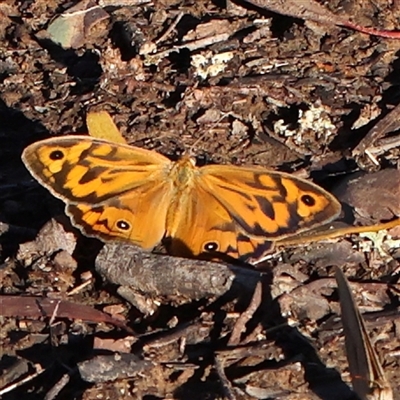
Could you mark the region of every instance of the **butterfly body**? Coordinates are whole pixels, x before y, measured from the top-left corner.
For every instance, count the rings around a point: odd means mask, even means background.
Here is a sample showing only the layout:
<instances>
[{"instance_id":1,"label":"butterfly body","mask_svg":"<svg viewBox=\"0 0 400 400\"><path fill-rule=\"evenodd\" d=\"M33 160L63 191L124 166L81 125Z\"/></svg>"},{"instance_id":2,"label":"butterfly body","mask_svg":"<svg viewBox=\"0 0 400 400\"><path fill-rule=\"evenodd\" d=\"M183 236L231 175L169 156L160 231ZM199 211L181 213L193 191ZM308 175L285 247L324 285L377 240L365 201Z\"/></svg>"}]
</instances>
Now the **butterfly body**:
<instances>
[{"instance_id":1,"label":"butterfly body","mask_svg":"<svg viewBox=\"0 0 400 400\"><path fill-rule=\"evenodd\" d=\"M328 222L337 217L340 211L340 205L334 197L313 183L281 172L270 171L260 167L241 167L229 165L211 165L196 167L193 158L184 157L176 163L155 152L127 145L84 136L65 136L45 140L32 144L25 149L22 159L33 176L54 195L66 202L66 212L74 223L84 234L107 240L115 239L126 240L150 250L164 238L169 238L171 254L197 256L214 252L227 254L234 257L246 258L251 254L266 248L271 241L280 239Z\"/></svg>"}]
</instances>

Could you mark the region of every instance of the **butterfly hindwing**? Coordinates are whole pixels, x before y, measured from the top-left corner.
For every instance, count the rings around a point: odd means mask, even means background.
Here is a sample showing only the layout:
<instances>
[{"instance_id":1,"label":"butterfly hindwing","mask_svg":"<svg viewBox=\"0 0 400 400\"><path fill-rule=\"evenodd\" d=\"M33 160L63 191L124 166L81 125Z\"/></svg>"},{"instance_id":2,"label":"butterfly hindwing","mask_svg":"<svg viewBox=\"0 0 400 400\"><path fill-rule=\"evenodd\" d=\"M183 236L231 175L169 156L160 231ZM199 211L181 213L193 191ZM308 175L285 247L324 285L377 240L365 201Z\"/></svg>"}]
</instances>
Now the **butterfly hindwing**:
<instances>
[{"instance_id":1,"label":"butterfly hindwing","mask_svg":"<svg viewBox=\"0 0 400 400\"><path fill-rule=\"evenodd\" d=\"M126 193L119 196L110 198L99 204L71 203L66 206L66 212L70 217L74 225L81 229L82 232L88 236L98 237L105 241L118 239L131 242L145 249L151 249L162 240L166 229L166 217L168 209L172 196L172 187L167 181L160 184L141 187L140 190L131 190Z\"/></svg>"}]
</instances>

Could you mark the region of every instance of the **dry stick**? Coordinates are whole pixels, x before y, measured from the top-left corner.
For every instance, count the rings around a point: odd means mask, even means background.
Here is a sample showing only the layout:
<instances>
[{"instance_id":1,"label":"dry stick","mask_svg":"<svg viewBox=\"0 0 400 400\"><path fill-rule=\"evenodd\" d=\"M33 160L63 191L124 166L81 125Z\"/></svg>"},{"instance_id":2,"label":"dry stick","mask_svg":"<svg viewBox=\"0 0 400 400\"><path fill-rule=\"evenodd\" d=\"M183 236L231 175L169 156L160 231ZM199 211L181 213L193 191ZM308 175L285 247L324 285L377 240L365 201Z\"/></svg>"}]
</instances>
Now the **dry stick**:
<instances>
[{"instance_id":1,"label":"dry stick","mask_svg":"<svg viewBox=\"0 0 400 400\"><path fill-rule=\"evenodd\" d=\"M155 40L155 43L158 44L166 39L177 25L185 14L183 13L185 12L180 12L175 19L176 20L172 23L161 37Z\"/></svg>"},{"instance_id":2,"label":"dry stick","mask_svg":"<svg viewBox=\"0 0 400 400\"><path fill-rule=\"evenodd\" d=\"M247 345L253 342L256 342L258 337L264 330L263 324L259 323L252 332L245 337L241 342L240 344L243 345Z\"/></svg>"},{"instance_id":3,"label":"dry stick","mask_svg":"<svg viewBox=\"0 0 400 400\"><path fill-rule=\"evenodd\" d=\"M76 294L83 290L85 287L93 283L93 278L91 278L89 279L67 292L67 296L71 296Z\"/></svg>"},{"instance_id":4,"label":"dry stick","mask_svg":"<svg viewBox=\"0 0 400 400\"><path fill-rule=\"evenodd\" d=\"M54 400L58 395L63 388L67 385L70 380L70 375L68 374L64 374L61 378L47 393L44 399L45 400Z\"/></svg>"},{"instance_id":5,"label":"dry stick","mask_svg":"<svg viewBox=\"0 0 400 400\"><path fill-rule=\"evenodd\" d=\"M272 11L276 13L306 20L312 20L322 24L343 26L371 35L395 39L400 39L400 31L392 31L375 29L361 26L351 22L346 18L341 17L333 13L314 0L245 0L249 3L264 9Z\"/></svg>"},{"instance_id":6,"label":"dry stick","mask_svg":"<svg viewBox=\"0 0 400 400\"><path fill-rule=\"evenodd\" d=\"M225 397L230 400L235 400L236 398L235 394L233 393L232 386L230 382L226 376L223 365L217 354L214 361L215 367L221 381L221 382L224 392Z\"/></svg>"},{"instance_id":7,"label":"dry stick","mask_svg":"<svg viewBox=\"0 0 400 400\"><path fill-rule=\"evenodd\" d=\"M352 153L353 156L358 155L365 152L365 150L369 147L382 136L391 131L398 129L400 125L400 103L389 113L376 124L367 134L354 149Z\"/></svg>"},{"instance_id":8,"label":"dry stick","mask_svg":"<svg viewBox=\"0 0 400 400\"><path fill-rule=\"evenodd\" d=\"M362 233L369 232L378 232L376 231L391 229L395 227L400 225L400 217L390 222L373 225L363 226L352 226L313 233L306 233L278 240L275 242L275 246L287 246L296 245L314 242L322 240L332 239L350 234Z\"/></svg>"},{"instance_id":9,"label":"dry stick","mask_svg":"<svg viewBox=\"0 0 400 400\"><path fill-rule=\"evenodd\" d=\"M116 358L115 354L109 355L99 355L87 360L79 362L77 365L80 376L84 381L91 383L103 383L120 379L132 378L133 377L140 373L143 376L148 376L150 370L154 370L154 367L159 364L148 360L144 360L134 354L128 353L121 353Z\"/></svg>"},{"instance_id":10,"label":"dry stick","mask_svg":"<svg viewBox=\"0 0 400 400\"><path fill-rule=\"evenodd\" d=\"M240 338L241 334L245 331L245 326L248 321L252 318L255 312L261 304L262 298L262 282L258 282L256 286L250 303L248 307L239 317L236 322L229 340L228 343L229 346L238 345L240 342Z\"/></svg>"},{"instance_id":11,"label":"dry stick","mask_svg":"<svg viewBox=\"0 0 400 400\"><path fill-rule=\"evenodd\" d=\"M42 368L40 364L35 364L36 372L12 384L1 389L0 390L0 396L1 396L16 389L17 387L21 386L37 377L38 376L46 370L47 369Z\"/></svg>"},{"instance_id":12,"label":"dry stick","mask_svg":"<svg viewBox=\"0 0 400 400\"><path fill-rule=\"evenodd\" d=\"M144 335L140 339L144 341L143 350L147 352L151 349L155 348L159 348L176 342L183 339L187 336L197 333L202 329L207 329L211 330L211 326L207 328L207 326L201 321L197 321L187 324L183 324L165 333L162 333L155 338L147 341Z\"/></svg>"},{"instance_id":13,"label":"dry stick","mask_svg":"<svg viewBox=\"0 0 400 400\"><path fill-rule=\"evenodd\" d=\"M61 301L60 299L56 304L53 310L51 317L49 321L49 326L51 327L53 324L57 315Z\"/></svg>"},{"instance_id":14,"label":"dry stick","mask_svg":"<svg viewBox=\"0 0 400 400\"><path fill-rule=\"evenodd\" d=\"M379 167L380 165L380 164L378 160L369 150L370 149L366 149L365 152L365 154L375 166Z\"/></svg>"},{"instance_id":15,"label":"dry stick","mask_svg":"<svg viewBox=\"0 0 400 400\"><path fill-rule=\"evenodd\" d=\"M229 361L230 365L236 362L237 360L255 356L269 358L274 351L275 345L272 340L262 340L260 341L251 343L251 344L244 345L241 343L240 347L234 347L216 351L216 354L219 359L224 361L223 362L225 366ZM280 329L285 326L287 326L287 324L283 325L280 325L276 328ZM269 329L268 332L272 332Z\"/></svg>"},{"instance_id":16,"label":"dry stick","mask_svg":"<svg viewBox=\"0 0 400 400\"><path fill-rule=\"evenodd\" d=\"M149 54L148 58L160 58L168 56L172 52L187 48L187 49L192 51L197 49L206 47L220 42L227 41L230 36L228 33L223 33L212 36L192 41L185 43L181 45L174 46L169 49L153 54Z\"/></svg>"},{"instance_id":17,"label":"dry stick","mask_svg":"<svg viewBox=\"0 0 400 400\"><path fill-rule=\"evenodd\" d=\"M369 152L375 155L378 155L383 153L387 151L400 146L400 135L398 135L394 137L383 138L377 141L376 145L372 146L368 148Z\"/></svg>"},{"instance_id":18,"label":"dry stick","mask_svg":"<svg viewBox=\"0 0 400 400\"><path fill-rule=\"evenodd\" d=\"M54 309L57 303L59 306L57 312L58 318L80 319L91 322L103 322L108 323L128 331L133 334L132 329L125 325L122 321L115 318L106 313L85 305L66 301L47 298L42 298L27 296L0 295L0 315L4 316L32 318L36 319L40 317L48 317L53 315Z\"/></svg>"},{"instance_id":19,"label":"dry stick","mask_svg":"<svg viewBox=\"0 0 400 400\"><path fill-rule=\"evenodd\" d=\"M154 298L165 297L169 298L178 296L183 299L190 300L221 296L229 292L233 294L253 293L256 286L260 279L261 274L257 271L236 266L201 260L196 260L160 255L149 253L129 243L122 243L110 242L103 247L96 259L96 271L109 282L121 286L129 287L139 293L143 293Z\"/></svg>"},{"instance_id":20,"label":"dry stick","mask_svg":"<svg viewBox=\"0 0 400 400\"><path fill-rule=\"evenodd\" d=\"M101 7L117 6L121 7L122 6L128 6L132 7L133 6L137 6L150 3L154 3L152 1L148 0L99 0L98 3Z\"/></svg>"}]
</instances>

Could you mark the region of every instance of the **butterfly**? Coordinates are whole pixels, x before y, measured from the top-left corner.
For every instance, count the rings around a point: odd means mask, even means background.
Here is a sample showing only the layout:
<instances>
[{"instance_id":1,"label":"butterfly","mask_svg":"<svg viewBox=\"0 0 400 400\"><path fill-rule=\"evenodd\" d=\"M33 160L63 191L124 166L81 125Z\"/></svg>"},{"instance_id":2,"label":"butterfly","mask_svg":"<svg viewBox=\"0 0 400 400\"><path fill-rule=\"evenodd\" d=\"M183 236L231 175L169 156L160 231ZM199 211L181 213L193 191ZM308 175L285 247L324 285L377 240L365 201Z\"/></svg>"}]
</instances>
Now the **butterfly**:
<instances>
[{"instance_id":1,"label":"butterfly","mask_svg":"<svg viewBox=\"0 0 400 400\"><path fill-rule=\"evenodd\" d=\"M186 156L175 162L154 151L87 136L72 135L47 139L29 145L23 152L22 160L35 179L55 196L66 202L66 213L83 234L105 240L126 240L145 249L151 249L164 240L171 255L190 257L210 258L214 255L226 255L232 258L245 260L265 253L275 241L332 221L340 214L341 206L337 199L322 188L308 181L286 173L272 171L258 166L248 167L228 165L209 165L197 167L193 158Z\"/></svg>"}]
</instances>

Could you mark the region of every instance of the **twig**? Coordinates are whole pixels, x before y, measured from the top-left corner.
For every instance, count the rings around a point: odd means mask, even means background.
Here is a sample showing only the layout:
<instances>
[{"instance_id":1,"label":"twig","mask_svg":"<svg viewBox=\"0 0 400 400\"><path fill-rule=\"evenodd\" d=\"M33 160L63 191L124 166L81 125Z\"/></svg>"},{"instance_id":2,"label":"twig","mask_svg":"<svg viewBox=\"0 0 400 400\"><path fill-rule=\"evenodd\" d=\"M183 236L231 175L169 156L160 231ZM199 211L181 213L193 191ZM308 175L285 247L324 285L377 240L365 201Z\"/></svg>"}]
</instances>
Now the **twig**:
<instances>
[{"instance_id":1,"label":"twig","mask_svg":"<svg viewBox=\"0 0 400 400\"><path fill-rule=\"evenodd\" d=\"M241 334L245 331L245 326L247 323L253 316L255 312L261 304L262 296L262 282L258 282L256 286L250 303L248 307L239 317L236 322L232 332L231 336L228 342L228 346L238 345L240 342L240 338Z\"/></svg>"},{"instance_id":2,"label":"twig","mask_svg":"<svg viewBox=\"0 0 400 400\"><path fill-rule=\"evenodd\" d=\"M167 56L172 52L181 50L186 48L191 51L206 47L214 44L228 40L230 35L227 32L222 34L216 35L185 43L185 44L174 46L170 48L160 52L153 54L151 54L147 57L152 58L161 59Z\"/></svg>"},{"instance_id":3,"label":"twig","mask_svg":"<svg viewBox=\"0 0 400 400\"><path fill-rule=\"evenodd\" d=\"M44 398L44 400L54 400L58 395L63 388L67 385L70 380L70 375L68 374L64 374L58 382L49 390Z\"/></svg>"},{"instance_id":4,"label":"twig","mask_svg":"<svg viewBox=\"0 0 400 400\"><path fill-rule=\"evenodd\" d=\"M372 146L368 149L371 154L378 155L383 153L387 151L400 146L400 135L397 135L397 136L385 138L380 139L375 146Z\"/></svg>"},{"instance_id":5,"label":"twig","mask_svg":"<svg viewBox=\"0 0 400 400\"><path fill-rule=\"evenodd\" d=\"M185 14L183 13L185 12L180 12L176 17L174 22L172 23L161 37L155 40L155 43L158 44L166 39L173 30L177 25Z\"/></svg>"},{"instance_id":6,"label":"twig","mask_svg":"<svg viewBox=\"0 0 400 400\"><path fill-rule=\"evenodd\" d=\"M321 24L330 25L337 25L342 26L371 35L395 39L400 39L400 31L391 31L365 27L351 22L348 18L339 16L330 11L314 0L304 0L300 1L296 0L246 0L247 2L263 9L266 9L280 14L302 19L305 20L311 20Z\"/></svg>"},{"instance_id":7,"label":"twig","mask_svg":"<svg viewBox=\"0 0 400 400\"><path fill-rule=\"evenodd\" d=\"M235 394L233 393L232 386L230 382L226 376L223 365L221 361L218 356L216 356L214 361L215 367L220 379L224 393L226 398L230 400L235 400L236 398Z\"/></svg>"},{"instance_id":8,"label":"twig","mask_svg":"<svg viewBox=\"0 0 400 400\"><path fill-rule=\"evenodd\" d=\"M282 246L304 245L306 243L310 243L322 240L334 239L340 237L351 234L356 234L368 232L377 232L383 230L391 229L399 225L400 225L400 217L388 222L371 225L363 226L346 226L346 227L330 229L328 228L323 231L318 228L318 230L301 234L291 237L281 239L275 242L275 247Z\"/></svg>"},{"instance_id":9,"label":"twig","mask_svg":"<svg viewBox=\"0 0 400 400\"><path fill-rule=\"evenodd\" d=\"M99 6L103 7L107 7L114 6L114 7L119 6L119 7L126 6L136 6L150 3L154 3L152 1L148 0L99 0L98 2Z\"/></svg>"},{"instance_id":10,"label":"twig","mask_svg":"<svg viewBox=\"0 0 400 400\"><path fill-rule=\"evenodd\" d=\"M93 278L90 278L81 284L72 289L67 294L67 296L71 296L74 295L79 292L87 286L93 283Z\"/></svg>"},{"instance_id":11,"label":"twig","mask_svg":"<svg viewBox=\"0 0 400 400\"><path fill-rule=\"evenodd\" d=\"M380 164L376 157L368 150L370 149L366 149L365 152L365 154L370 160L373 164L379 167L380 165Z\"/></svg>"},{"instance_id":12,"label":"twig","mask_svg":"<svg viewBox=\"0 0 400 400\"><path fill-rule=\"evenodd\" d=\"M142 336L140 339L144 342L143 349L147 353L150 349L159 348L186 338L188 336L197 333L203 336L207 336L212 327L207 325L201 321L196 321L192 323L186 323L171 330L165 333L160 333L159 335L151 334L152 338L147 341L145 336ZM204 330L204 334L205 335L201 334L201 330Z\"/></svg>"},{"instance_id":13,"label":"twig","mask_svg":"<svg viewBox=\"0 0 400 400\"><path fill-rule=\"evenodd\" d=\"M1 396L14 390L18 387L32 380L38 376L46 370L40 366L42 365L38 364L35 364L36 372L8 386L1 389L0 390L0 396Z\"/></svg>"},{"instance_id":14,"label":"twig","mask_svg":"<svg viewBox=\"0 0 400 400\"><path fill-rule=\"evenodd\" d=\"M259 272L245 268L200 260L196 260L152 254L128 243L122 243L110 242L105 245L98 255L95 262L97 272L110 283L130 288L139 293L143 293L154 298L179 298L183 300L191 301L197 299L221 296L228 292L234 294L252 293L261 276Z\"/></svg>"},{"instance_id":15,"label":"twig","mask_svg":"<svg viewBox=\"0 0 400 400\"><path fill-rule=\"evenodd\" d=\"M51 317L49 321L49 326L52 326L56 317L57 317L57 315L61 301L60 299L56 304L53 310Z\"/></svg>"},{"instance_id":16,"label":"twig","mask_svg":"<svg viewBox=\"0 0 400 400\"><path fill-rule=\"evenodd\" d=\"M352 155L355 156L363 153L375 142L381 137L387 133L396 130L400 125L400 103L389 113L383 118L375 125L352 151Z\"/></svg>"}]
</instances>

